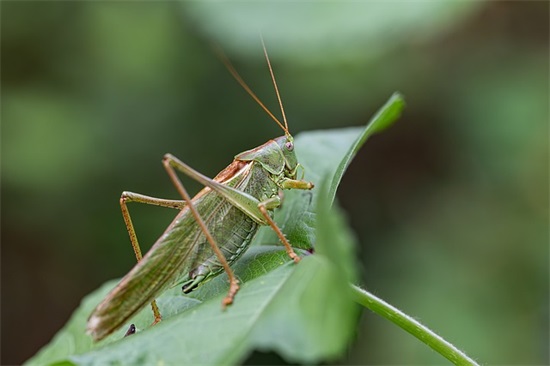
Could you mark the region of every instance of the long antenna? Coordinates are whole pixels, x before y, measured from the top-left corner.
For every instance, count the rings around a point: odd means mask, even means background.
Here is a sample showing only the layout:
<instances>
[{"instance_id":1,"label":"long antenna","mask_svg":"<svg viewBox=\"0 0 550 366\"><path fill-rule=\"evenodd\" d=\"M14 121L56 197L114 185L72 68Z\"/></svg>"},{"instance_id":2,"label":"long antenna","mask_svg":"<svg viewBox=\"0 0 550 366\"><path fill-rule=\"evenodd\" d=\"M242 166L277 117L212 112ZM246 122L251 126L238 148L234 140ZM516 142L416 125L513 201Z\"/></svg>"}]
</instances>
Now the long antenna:
<instances>
[{"instance_id":1,"label":"long antenna","mask_svg":"<svg viewBox=\"0 0 550 366\"><path fill-rule=\"evenodd\" d=\"M284 126L273 114L261 101L254 93L238 73L230 61L220 47L216 46L215 50L228 70L231 74L236 80L245 90L260 106L281 128L288 135L289 133L285 115L283 110L283 114ZM275 87L278 99L282 110L282 106L276 84L275 83ZM272 76L273 81L275 82L272 71L271 66L269 63L269 59L267 59L270 72ZM264 54L267 56L264 43L262 37L262 44L264 48Z\"/></svg>"},{"instance_id":2,"label":"long antenna","mask_svg":"<svg viewBox=\"0 0 550 366\"><path fill-rule=\"evenodd\" d=\"M283 118L285 128L284 129L286 134L288 135L289 133L288 129L288 125L282 102L278 88L273 71L271 65L266 48L264 41L263 36L260 35L263 49L265 57L267 62L271 77L279 104Z\"/></svg>"}]
</instances>

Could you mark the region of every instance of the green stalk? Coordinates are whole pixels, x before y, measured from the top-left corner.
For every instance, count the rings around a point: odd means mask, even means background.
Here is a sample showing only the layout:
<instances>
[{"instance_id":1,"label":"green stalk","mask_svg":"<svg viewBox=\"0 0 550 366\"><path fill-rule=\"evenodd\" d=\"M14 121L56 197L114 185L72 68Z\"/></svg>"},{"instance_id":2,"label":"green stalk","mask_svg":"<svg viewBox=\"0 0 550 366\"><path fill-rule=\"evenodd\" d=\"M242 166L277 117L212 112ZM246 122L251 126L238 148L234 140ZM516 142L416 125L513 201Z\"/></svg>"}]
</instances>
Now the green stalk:
<instances>
[{"instance_id":1,"label":"green stalk","mask_svg":"<svg viewBox=\"0 0 550 366\"><path fill-rule=\"evenodd\" d=\"M479 366L476 362L450 343L416 320L379 298L355 285L351 285L355 301L365 307L391 321L403 329L411 334L456 365L472 365Z\"/></svg>"}]
</instances>

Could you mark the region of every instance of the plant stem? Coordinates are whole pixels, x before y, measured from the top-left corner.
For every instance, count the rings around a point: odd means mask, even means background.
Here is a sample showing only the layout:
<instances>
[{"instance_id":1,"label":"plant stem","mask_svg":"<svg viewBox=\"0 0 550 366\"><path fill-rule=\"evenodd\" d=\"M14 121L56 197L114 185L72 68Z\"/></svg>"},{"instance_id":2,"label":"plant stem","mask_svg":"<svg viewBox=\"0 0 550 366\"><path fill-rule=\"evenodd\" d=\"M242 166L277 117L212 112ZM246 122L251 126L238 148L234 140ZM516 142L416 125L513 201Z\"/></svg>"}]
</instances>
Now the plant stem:
<instances>
[{"instance_id":1,"label":"plant stem","mask_svg":"<svg viewBox=\"0 0 550 366\"><path fill-rule=\"evenodd\" d=\"M354 296L356 302L365 307L391 321L403 329L411 334L456 365L478 365L474 360L469 357L463 352L458 349L453 345L416 320L379 298L355 285L351 285Z\"/></svg>"}]
</instances>

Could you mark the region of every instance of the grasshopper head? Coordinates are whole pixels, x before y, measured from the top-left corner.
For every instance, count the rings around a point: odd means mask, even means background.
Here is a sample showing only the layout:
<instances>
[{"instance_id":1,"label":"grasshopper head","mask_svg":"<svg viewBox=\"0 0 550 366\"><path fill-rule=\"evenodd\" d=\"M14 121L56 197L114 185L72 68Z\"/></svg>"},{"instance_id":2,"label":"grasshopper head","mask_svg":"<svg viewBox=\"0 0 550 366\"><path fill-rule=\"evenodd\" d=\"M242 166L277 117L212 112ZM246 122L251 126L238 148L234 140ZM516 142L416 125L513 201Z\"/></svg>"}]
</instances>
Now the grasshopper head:
<instances>
[{"instance_id":1,"label":"grasshopper head","mask_svg":"<svg viewBox=\"0 0 550 366\"><path fill-rule=\"evenodd\" d=\"M287 135L276 138L275 141L278 145L282 153L284 165L284 175L289 178L294 179L296 178L296 173L298 165L299 165L297 159L294 149L294 144L292 136L288 133Z\"/></svg>"},{"instance_id":2,"label":"grasshopper head","mask_svg":"<svg viewBox=\"0 0 550 366\"><path fill-rule=\"evenodd\" d=\"M297 168L299 165L294 150L293 136L285 135L269 141L258 147L238 154L235 158L241 161L255 161L262 165L261 166L272 174L278 176L284 176L291 179L295 179Z\"/></svg>"},{"instance_id":3,"label":"grasshopper head","mask_svg":"<svg viewBox=\"0 0 550 366\"><path fill-rule=\"evenodd\" d=\"M237 155L235 159L239 161L253 161L257 163L266 171L271 175L271 179L282 189L311 189L314 187L313 183L302 180L303 177L297 179L298 170L301 166L303 174L303 167L298 163L294 148L293 140L291 135L287 133L285 135L269 141L255 149L249 150Z\"/></svg>"}]
</instances>

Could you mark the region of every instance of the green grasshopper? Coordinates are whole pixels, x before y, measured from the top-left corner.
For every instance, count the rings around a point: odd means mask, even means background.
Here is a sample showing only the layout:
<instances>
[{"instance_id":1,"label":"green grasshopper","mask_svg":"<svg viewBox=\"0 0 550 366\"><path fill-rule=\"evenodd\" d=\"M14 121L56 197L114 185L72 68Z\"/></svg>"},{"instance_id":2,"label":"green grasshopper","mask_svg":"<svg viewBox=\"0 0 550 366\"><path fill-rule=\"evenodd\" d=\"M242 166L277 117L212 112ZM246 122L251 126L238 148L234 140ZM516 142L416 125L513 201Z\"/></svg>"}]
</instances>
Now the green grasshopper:
<instances>
[{"instance_id":1,"label":"green grasshopper","mask_svg":"<svg viewBox=\"0 0 550 366\"><path fill-rule=\"evenodd\" d=\"M241 78L228 60L224 61L229 70L239 83L283 130L285 135L271 140L260 146L236 155L233 161L213 179L206 177L170 154L164 156L163 165L183 200L160 199L130 192L123 192L120 199L121 210L138 263L133 268L93 311L88 320L87 330L97 342L119 328L147 304L151 304L155 324L162 319L155 298L163 291L183 282L182 292L188 293L204 282L225 271L229 280L229 290L222 303L223 307L232 303L239 288L238 281L230 267L248 248L260 225L269 225L275 232L284 246L290 258L297 263L300 259L273 219L273 210L281 206L283 189L294 189L311 190L315 185L297 177L300 166L294 151L293 138L290 133L280 96L266 49L263 44L264 52L283 118L284 126L261 102ZM143 258L127 205L130 201L177 209L179 213ZM206 186L191 199L175 171L181 172ZM133 333L135 329L132 324L127 334Z\"/></svg>"}]
</instances>

